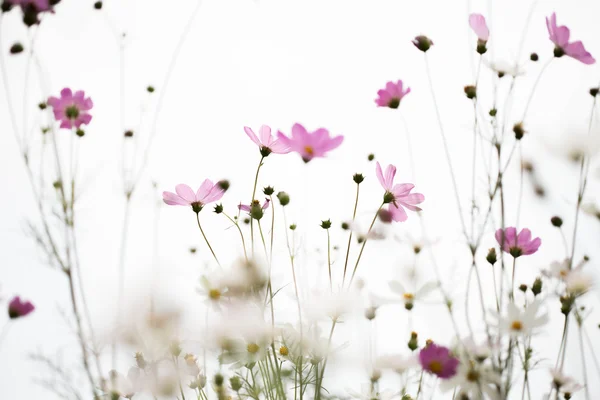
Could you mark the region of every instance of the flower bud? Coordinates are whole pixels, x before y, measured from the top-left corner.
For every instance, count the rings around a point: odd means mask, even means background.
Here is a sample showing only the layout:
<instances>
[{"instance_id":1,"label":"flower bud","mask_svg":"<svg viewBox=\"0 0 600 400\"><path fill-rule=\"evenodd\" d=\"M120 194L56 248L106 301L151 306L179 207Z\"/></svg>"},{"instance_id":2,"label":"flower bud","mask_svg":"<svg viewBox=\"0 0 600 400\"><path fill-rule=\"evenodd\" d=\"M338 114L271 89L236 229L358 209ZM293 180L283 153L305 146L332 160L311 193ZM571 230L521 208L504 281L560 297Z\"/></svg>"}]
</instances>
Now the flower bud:
<instances>
[{"instance_id":1,"label":"flower bud","mask_svg":"<svg viewBox=\"0 0 600 400\"><path fill-rule=\"evenodd\" d=\"M321 228L326 229L326 230L330 228L332 223L331 223L330 219L326 220L323 220L321 223Z\"/></svg>"},{"instance_id":2,"label":"flower bud","mask_svg":"<svg viewBox=\"0 0 600 400\"><path fill-rule=\"evenodd\" d=\"M496 249L494 248L490 248L486 257L486 259L492 266L497 262L497 258Z\"/></svg>"},{"instance_id":3,"label":"flower bud","mask_svg":"<svg viewBox=\"0 0 600 400\"><path fill-rule=\"evenodd\" d=\"M477 53L478 53L481 55L485 54L487 51L486 42L481 40L478 40L477 48L476 49Z\"/></svg>"},{"instance_id":4,"label":"flower bud","mask_svg":"<svg viewBox=\"0 0 600 400\"><path fill-rule=\"evenodd\" d=\"M85 135L85 131L82 129L77 129L75 133L78 137L83 137Z\"/></svg>"},{"instance_id":5,"label":"flower bud","mask_svg":"<svg viewBox=\"0 0 600 400\"><path fill-rule=\"evenodd\" d=\"M416 332L412 332L411 335L411 336L408 342L408 347L411 351L415 351L419 346L418 345L418 335Z\"/></svg>"},{"instance_id":6,"label":"flower bud","mask_svg":"<svg viewBox=\"0 0 600 400\"><path fill-rule=\"evenodd\" d=\"M464 87L464 91L468 99L472 99L476 98L476 87L472 85L468 85Z\"/></svg>"},{"instance_id":7,"label":"flower bud","mask_svg":"<svg viewBox=\"0 0 600 400\"><path fill-rule=\"evenodd\" d=\"M374 307L367 307L365 311L365 318L371 321L376 318L376 308Z\"/></svg>"},{"instance_id":8,"label":"flower bud","mask_svg":"<svg viewBox=\"0 0 600 400\"><path fill-rule=\"evenodd\" d=\"M14 43L10 48L10 54L14 54L12 55L18 54L24 51L24 48L22 44L17 42L18 43Z\"/></svg>"},{"instance_id":9,"label":"flower bud","mask_svg":"<svg viewBox=\"0 0 600 400\"><path fill-rule=\"evenodd\" d=\"M260 150L259 150L262 157L267 157L271 154L272 150L269 148L265 146L261 146Z\"/></svg>"},{"instance_id":10,"label":"flower bud","mask_svg":"<svg viewBox=\"0 0 600 400\"><path fill-rule=\"evenodd\" d=\"M394 194L388 191L387 193L386 191L383 197L383 202L386 204L393 202L395 199L395 198Z\"/></svg>"},{"instance_id":11,"label":"flower bud","mask_svg":"<svg viewBox=\"0 0 600 400\"><path fill-rule=\"evenodd\" d=\"M493 108L491 110L490 108L489 114L490 116L495 117L497 114L497 109Z\"/></svg>"},{"instance_id":12,"label":"flower bud","mask_svg":"<svg viewBox=\"0 0 600 400\"><path fill-rule=\"evenodd\" d=\"M47 104L44 102L42 102L38 104L39 109L41 110L45 110L47 108Z\"/></svg>"},{"instance_id":13,"label":"flower bud","mask_svg":"<svg viewBox=\"0 0 600 400\"><path fill-rule=\"evenodd\" d=\"M189 250L191 254L195 254L197 252L197 248L195 247L190 247Z\"/></svg>"},{"instance_id":14,"label":"flower bud","mask_svg":"<svg viewBox=\"0 0 600 400\"><path fill-rule=\"evenodd\" d=\"M524 293L526 292L528 288L527 285L523 284L522 284L519 286L519 290L523 292Z\"/></svg>"},{"instance_id":15,"label":"flower bud","mask_svg":"<svg viewBox=\"0 0 600 400\"><path fill-rule=\"evenodd\" d=\"M156 89L152 86L148 86L146 90L147 90L148 93L153 93L155 90Z\"/></svg>"},{"instance_id":16,"label":"flower bud","mask_svg":"<svg viewBox=\"0 0 600 400\"><path fill-rule=\"evenodd\" d=\"M282 192L277 193L277 197L279 201L281 206L286 206L289 204L290 200L290 196L285 192L281 191Z\"/></svg>"},{"instance_id":17,"label":"flower bud","mask_svg":"<svg viewBox=\"0 0 600 400\"><path fill-rule=\"evenodd\" d=\"M561 47L557 46L554 49L554 57L559 58L565 55L565 52Z\"/></svg>"},{"instance_id":18,"label":"flower bud","mask_svg":"<svg viewBox=\"0 0 600 400\"><path fill-rule=\"evenodd\" d=\"M98 1L94 3L94 8L97 10L101 10L103 5L102 1Z\"/></svg>"},{"instance_id":19,"label":"flower bud","mask_svg":"<svg viewBox=\"0 0 600 400\"><path fill-rule=\"evenodd\" d=\"M521 122L517 123L513 126L513 132L515 133L515 137L517 140L521 140L523 137L525 133L525 131Z\"/></svg>"},{"instance_id":20,"label":"flower bud","mask_svg":"<svg viewBox=\"0 0 600 400\"><path fill-rule=\"evenodd\" d=\"M134 134L132 130L128 130L124 132L124 137L126 138L130 138L134 136Z\"/></svg>"},{"instance_id":21,"label":"flower bud","mask_svg":"<svg viewBox=\"0 0 600 400\"><path fill-rule=\"evenodd\" d=\"M229 189L230 185L229 181L227 180L219 180L221 181L217 182L218 186L223 190L226 191Z\"/></svg>"},{"instance_id":22,"label":"flower bud","mask_svg":"<svg viewBox=\"0 0 600 400\"><path fill-rule=\"evenodd\" d=\"M230 378L230 385L233 391L237 392L242 388L242 384L241 380L238 376L234 376Z\"/></svg>"},{"instance_id":23,"label":"flower bud","mask_svg":"<svg viewBox=\"0 0 600 400\"><path fill-rule=\"evenodd\" d=\"M349 225L347 222L344 222L341 224L341 228L344 230L348 230L350 226Z\"/></svg>"},{"instance_id":24,"label":"flower bud","mask_svg":"<svg viewBox=\"0 0 600 400\"><path fill-rule=\"evenodd\" d=\"M561 218L557 216L553 216L551 219L551 224L555 227L559 228L562 226L563 222Z\"/></svg>"},{"instance_id":25,"label":"flower bud","mask_svg":"<svg viewBox=\"0 0 600 400\"><path fill-rule=\"evenodd\" d=\"M539 59L539 57L537 53L534 52L530 54L530 60L534 62L537 62Z\"/></svg>"},{"instance_id":26,"label":"flower bud","mask_svg":"<svg viewBox=\"0 0 600 400\"><path fill-rule=\"evenodd\" d=\"M251 218L252 218L259 221L263 216L264 215L264 211L258 200L254 200L251 205L249 214Z\"/></svg>"},{"instance_id":27,"label":"flower bud","mask_svg":"<svg viewBox=\"0 0 600 400\"><path fill-rule=\"evenodd\" d=\"M297 226L296 224L292 224L289 226L290 230L294 231L295 229L296 231Z\"/></svg>"},{"instance_id":28,"label":"flower bud","mask_svg":"<svg viewBox=\"0 0 600 400\"><path fill-rule=\"evenodd\" d=\"M423 52L427 52L431 47L434 43L428 37L423 35L419 35L414 38L412 42L419 50Z\"/></svg>"},{"instance_id":29,"label":"flower bud","mask_svg":"<svg viewBox=\"0 0 600 400\"><path fill-rule=\"evenodd\" d=\"M369 162L370 161L373 161L375 159L375 155L371 153L372 154L369 154L367 158Z\"/></svg>"},{"instance_id":30,"label":"flower bud","mask_svg":"<svg viewBox=\"0 0 600 400\"><path fill-rule=\"evenodd\" d=\"M214 208L214 212L217 214L219 214L223 212L224 208L222 204L216 204Z\"/></svg>"},{"instance_id":31,"label":"flower bud","mask_svg":"<svg viewBox=\"0 0 600 400\"><path fill-rule=\"evenodd\" d=\"M589 91L589 92L592 97L596 97L598 94L600 90L597 86L596 88L591 88Z\"/></svg>"},{"instance_id":32,"label":"flower bud","mask_svg":"<svg viewBox=\"0 0 600 400\"><path fill-rule=\"evenodd\" d=\"M224 381L224 376L218 373L214 376L214 382L215 386L219 387L223 385Z\"/></svg>"},{"instance_id":33,"label":"flower bud","mask_svg":"<svg viewBox=\"0 0 600 400\"><path fill-rule=\"evenodd\" d=\"M243 223L248 224L250 223L250 218L244 218Z\"/></svg>"},{"instance_id":34,"label":"flower bud","mask_svg":"<svg viewBox=\"0 0 600 400\"><path fill-rule=\"evenodd\" d=\"M543 285L541 278L537 277L539 278L536 278L531 288L532 291L535 297L541 293Z\"/></svg>"},{"instance_id":35,"label":"flower bud","mask_svg":"<svg viewBox=\"0 0 600 400\"><path fill-rule=\"evenodd\" d=\"M364 176L361 174L357 173L353 175L353 179L355 183L359 184L363 182L364 180Z\"/></svg>"},{"instance_id":36,"label":"flower bud","mask_svg":"<svg viewBox=\"0 0 600 400\"><path fill-rule=\"evenodd\" d=\"M266 196L270 196L274 194L274 188L272 186L268 186L263 189L263 192Z\"/></svg>"}]
</instances>

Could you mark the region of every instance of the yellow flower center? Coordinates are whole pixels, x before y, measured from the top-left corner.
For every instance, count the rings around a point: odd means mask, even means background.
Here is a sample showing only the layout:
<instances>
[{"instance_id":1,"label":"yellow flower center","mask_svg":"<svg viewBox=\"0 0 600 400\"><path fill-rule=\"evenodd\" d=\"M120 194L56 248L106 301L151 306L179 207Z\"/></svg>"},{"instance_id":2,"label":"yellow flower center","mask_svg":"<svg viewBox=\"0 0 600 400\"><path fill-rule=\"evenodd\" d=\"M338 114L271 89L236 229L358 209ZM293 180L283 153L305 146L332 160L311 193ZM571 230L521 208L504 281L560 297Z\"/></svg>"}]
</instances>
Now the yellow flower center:
<instances>
[{"instance_id":1,"label":"yellow flower center","mask_svg":"<svg viewBox=\"0 0 600 400\"><path fill-rule=\"evenodd\" d=\"M559 275L564 278L565 277L568 275L568 271L563 269L561 271L560 269Z\"/></svg>"},{"instance_id":2,"label":"yellow flower center","mask_svg":"<svg viewBox=\"0 0 600 400\"><path fill-rule=\"evenodd\" d=\"M251 343L247 345L247 351L252 354L254 354L258 352L260 348L256 343Z\"/></svg>"},{"instance_id":3,"label":"yellow flower center","mask_svg":"<svg viewBox=\"0 0 600 400\"><path fill-rule=\"evenodd\" d=\"M477 371L471 370L467 373L466 377L468 381L473 382L477 382L479 379L480 375Z\"/></svg>"},{"instance_id":4,"label":"yellow flower center","mask_svg":"<svg viewBox=\"0 0 600 400\"><path fill-rule=\"evenodd\" d=\"M312 155L314 154L314 150L312 146L305 146L304 149L307 154Z\"/></svg>"},{"instance_id":5,"label":"yellow flower center","mask_svg":"<svg viewBox=\"0 0 600 400\"><path fill-rule=\"evenodd\" d=\"M433 362L429 363L429 370L435 374L438 374L442 372L443 370L443 366L441 362L439 361L431 361Z\"/></svg>"},{"instance_id":6,"label":"yellow flower center","mask_svg":"<svg viewBox=\"0 0 600 400\"><path fill-rule=\"evenodd\" d=\"M218 289L210 289L208 293L209 298L216 301L220 299L221 295L221 291Z\"/></svg>"},{"instance_id":7,"label":"yellow flower center","mask_svg":"<svg viewBox=\"0 0 600 400\"><path fill-rule=\"evenodd\" d=\"M413 300L414 298L414 294L410 293L404 293L403 296L405 300Z\"/></svg>"},{"instance_id":8,"label":"yellow flower center","mask_svg":"<svg viewBox=\"0 0 600 400\"><path fill-rule=\"evenodd\" d=\"M514 321L511 325L511 329L517 331L521 331L523 329L523 325L521 321Z\"/></svg>"},{"instance_id":9,"label":"yellow flower center","mask_svg":"<svg viewBox=\"0 0 600 400\"><path fill-rule=\"evenodd\" d=\"M279 350L280 355L285 356L287 356L289 353L289 349L285 346L281 346Z\"/></svg>"}]
</instances>

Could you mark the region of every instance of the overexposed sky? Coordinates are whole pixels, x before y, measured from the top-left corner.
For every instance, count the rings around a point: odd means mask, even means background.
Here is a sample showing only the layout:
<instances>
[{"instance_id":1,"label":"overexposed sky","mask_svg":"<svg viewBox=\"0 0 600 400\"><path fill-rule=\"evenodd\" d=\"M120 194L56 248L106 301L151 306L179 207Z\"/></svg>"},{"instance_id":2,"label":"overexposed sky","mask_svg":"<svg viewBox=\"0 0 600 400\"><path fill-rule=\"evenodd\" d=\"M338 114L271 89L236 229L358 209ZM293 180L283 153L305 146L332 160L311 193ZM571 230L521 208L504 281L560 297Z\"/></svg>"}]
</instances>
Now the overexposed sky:
<instances>
[{"instance_id":1,"label":"overexposed sky","mask_svg":"<svg viewBox=\"0 0 600 400\"><path fill-rule=\"evenodd\" d=\"M333 241L343 246L347 236L338 229L340 222L351 217L355 188L350 176L357 171L366 175L358 217L365 226L379 205L381 190L366 155L373 152L381 163L398 165L398 181L412 180L404 126L398 112L374 107L375 94L387 81L401 79L413 90L400 106L413 140L417 190L427 196L423 208L429 235L440 240L435 249L444 282L453 295L462 298L469 259L460 232L453 194L421 53L409 42L417 34L427 34L436 44L428 54L441 113L457 176L463 209L468 211L471 177L472 104L463 95L463 86L474 83L477 58L466 18L470 11L485 14L491 26L490 50L485 59L514 63L532 4L536 2L519 60L527 74L516 83L515 123L541 67L553 52L543 19L556 10L559 23L570 26L573 38L582 40L592 54L600 58L599 4L596 0L561 1L408 1L258 0L203 1L182 47L167 88L161 86L182 31L196 8L197 1L109 0L101 12L94 10L91 1L63 0L53 15L45 18L33 41L40 68L31 63L29 85L25 87L27 55L6 57L10 92L21 128L35 135L42 118L35 104L66 87L83 90L94 99L93 120L79 146L81 197L79 201L79 233L84 280L97 330L107 332L115 312L116 278L123 204L120 164L123 129L132 129L144 144L152 128L159 93L166 89L147 170L133 199L131 234L127 255L127 302L118 306L130 311L143 302L152 282L161 282L162 297L184 309L191 327L181 335L195 340L194 307L200 307L195 284L210 259L196 229L193 213L182 208L162 207L156 223L160 193L184 182L195 188L206 178L231 180L232 187L222 202L232 215L236 204L249 198L259 154L242 129L267 124L288 134L296 121L313 130L321 126L346 137L342 146L328 157L306 165L295 155L268 157L258 187L271 185L292 195L288 218L299 225L303 253L301 279L309 286L318 285L310 273L323 263L324 232L317 226L322 218L334 220ZM7 195L0 197L0 288L3 299L17 293L37 304L36 313L12 326L0 349L0 399L51 398L48 392L31 382L43 371L26 356L37 351L69 358L76 343L61 314L68 304L66 281L60 273L50 270L26 230L27 220L38 221L27 177L11 130L5 97L0 95L0 185ZM567 233L572 227L578 169L563 156L571 143L586 135L591 99L586 91L600 81L598 65L586 66L566 57L553 62L544 74L530 109L523 146L524 157L534 161L548 195L543 201L534 197L529 180L525 180L520 225L530 227L543 241L541 252L523 261L522 280L529 283L548 262L564 258L561 238L547 221L555 213L564 217ZM385 281L400 276L399 268L415 262L407 248L390 239L368 244L360 274L374 290L386 291ZM241 256L235 233L223 218L202 212L208 232L224 263ZM379 326L379 347L391 351L403 349L409 327L406 312L395 309L381 311L390 322ZM414 316L412 328L447 344L452 337L441 305ZM14 10L0 22L3 54L17 40L30 50L32 40ZM596 269L598 220L582 216L579 254L589 254ZM482 65L479 96L484 113L491 107L492 74ZM407 223L395 225L392 232L401 238L422 236L417 217L411 214ZM509 224L516 223L517 169L512 169L508 187ZM539 345L558 347L560 319L551 322ZM578 377L580 366L574 341L567 357L568 371ZM124 119L121 123L120 70L124 72ZM432 279L431 266L423 259L418 267L426 279ZM284 263L283 225L279 226L279 257ZM480 254L494 243L490 226ZM546 384L549 375L541 369L532 377ZM598 190L597 176L589 185L590 201ZM287 263L280 272L283 285L289 281ZM487 184L482 174L476 181L482 195ZM526 61L533 50L541 56L537 64ZM149 97L144 88L154 85L158 91ZM200 253L192 257L187 250L196 245ZM457 313L464 314L464 304L457 304ZM507 92L507 79L498 90ZM154 249L156 225L159 247ZM364 379L361 369L354 376Z\"/></svg>"}]
</instances>

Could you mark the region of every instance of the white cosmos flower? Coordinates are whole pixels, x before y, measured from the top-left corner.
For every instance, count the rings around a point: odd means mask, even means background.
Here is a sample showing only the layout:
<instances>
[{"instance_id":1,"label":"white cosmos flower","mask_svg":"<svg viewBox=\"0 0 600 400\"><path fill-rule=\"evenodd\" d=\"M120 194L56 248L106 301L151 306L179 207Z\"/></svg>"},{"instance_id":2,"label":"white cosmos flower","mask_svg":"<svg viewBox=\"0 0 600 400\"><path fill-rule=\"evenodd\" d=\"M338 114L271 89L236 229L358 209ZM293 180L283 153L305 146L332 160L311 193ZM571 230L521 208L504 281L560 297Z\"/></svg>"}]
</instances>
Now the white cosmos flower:
<instances>
[{"instance_id":1,"label":"white cosmos flower","mask_svg":"<svg viewBox=\"0 0 600 400\"><path fill-rule=\"evenodd\" d=\"M426 283L415 291L410 291L406 289L399 281L393 280L389 282L389 286L392 291L402 296L402 300L407 310L411 310L414 306L415 301L420 301L422 300L439 286L437 282L430 281Z\"/></svg>"},{"instance_id":2,"label":"white cosmos flower","mask_svg":"<svg viewBox=\"0 0 600 400\"><path fill-rule=\"evenodd\" d=\"M215 308L220 308L221 303L227 295L227 288L224 283L222 275L219 271L207 276L205 275L200 278L200 286L197 291L205 298L205 303Z\"/></svg>"},{"instance_id":3,"label":"white cosmos flower","mask_svg":"<svg viewBox=\"0 0 600 400\"><path fill-rule=\"evenodd\" d=\"M369 400L390 400L395 396L394 392L388 389L382 391L378 391L373 389L371 384L361 384L361 391L357 392L347 388L347 390L352 399Z\"/></svg>"},{"instance_id":4,"label":"white cosmos flower","mask_svg":"<svg viewBox=\"0 0 600 400\"><path fill-rule=\"evenodd\" d=\"M409 355L393 354L386 355L382 355L376 358L374 364L374 368L382 370L391 370L399 374L402 374L409 370L418 366L419 362L417 356L413 354Z\"/></svg>"},{"instance_id":5,"label":"white cosmos flower","mask_svg":"<svg viewBox=\"0 0 600 400\"><path fill-rule=\"evenodd\" d=\"M518 307L512 302L509 303L507 307L507 314L499 317L498 325L500 330L507 333L512 337L529 336L536 333L539 328L548 322L548 315L544 313L540 315L541 301L537 300L528 305L524 310Z\"/></svg>"},{"instance_id":6,"label":"white cosmos flower","mask_svg":"<svg viewBox=\"0 0 600 400\"><path fill-rule=\"evenodd\" d=\"M568 376L563 373L558 369L553 368L549 370L553 380L553 384L557 390L563 393L573 393L580 390L584 387L578 383L574 378Z\"/></svg>"},{"instance_id":7,"label":"white cosmos flower","mask_svg":"<svg viewBox=\"0 0 600 400\"><path fill-rule=\"evenodd\" d=\"M472 362L468 360L462 359L458 367L456 375L449 379L443 380L440 384L440 389L444 392L457 390L458 396L455 398L462 398L461 395L465 398L472 400L495 400L500 398L494 386L501 383L501 378L490 366Z\"/></svg>"},{"instance_id":8,"label":"white cosmos flower","mask_svg":"<svg viewBox=\"0 0 600 400\"><path fill-rule=\"evenodd\" d=\"M491 62L487 60L483 62L493 71L498 74L508 75L514 77L520 76L525 74L525 71L523 67L516 64L511 64L503 60L497 60Z\"/></svg>"},{"instance_id":9,"label":"white cosmos flower","mask_svg":"<svg viewBox=\"0 0 600 400\"><path fill-rule=\"evenodd\" d=\"M357 291L353 290L344 291L333 293L328 290L324 291L319 291L315 290L311 294L304 306L307 318L312 321L316 321L324 319L338 320L343 316L361 309L360 295Z\"/></svg>"},{"instance_id":10,"label":"white cosmos flower","mask_svg":"<svg viewBox=\"0 0 600 400\"><path fill-rule=\"evenodd\" d=\"M577 269L571 270L565 279L566 289L567 293L573 296L580 296L586 293L593 287L594 283L594 279L592 275L579 268Z\"/></svg>"},{"instance_id":11,"label":"white cosmos flower","mask_svg":"<svg viewBox=\"0 0 600 400\"><path fill-rule=\"evenodd\" d=\"M486 342L477 343L472 337L468 337L464 339L463 338L459 346L463 346L462 347L467 355L474 358L477 362L482 362L489 358L492 355L495 348L490 347L490 345Z\"/></svg>"}]
</instances>

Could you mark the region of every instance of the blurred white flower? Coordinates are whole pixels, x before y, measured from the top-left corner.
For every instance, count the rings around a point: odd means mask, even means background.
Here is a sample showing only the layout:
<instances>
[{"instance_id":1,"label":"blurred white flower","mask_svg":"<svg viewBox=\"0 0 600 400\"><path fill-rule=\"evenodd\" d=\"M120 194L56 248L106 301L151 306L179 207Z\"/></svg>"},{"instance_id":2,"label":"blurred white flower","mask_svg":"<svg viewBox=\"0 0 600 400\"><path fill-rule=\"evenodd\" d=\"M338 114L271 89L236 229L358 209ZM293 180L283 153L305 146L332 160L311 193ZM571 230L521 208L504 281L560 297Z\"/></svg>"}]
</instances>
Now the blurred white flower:
<instances>
[{"instance_id":1,"label":"blurred white flower","mask_svg":"<svg viewBox=\"0 0 600 400\"><path fill-rule=\"evenodd\" d=\"M200 286L197 291L205 298L205 303L219 310L223 298L227 295L227 288L224 283L223 277L221 271L216 271L209 275L205 275L200 278Z\"/></svg>"},{"instance_id":2,"label":"blurred white flower","mask_svg":"<svg viewBox=\"0 0 600 400\"><path fill-rule=\"evenodd\" d=\"M474 358L478 362L482 362L489 358L493 354L494 348L490 347L490 346L487 342L483 342L479 344L471 337L469 337L462 340L460 344L463 348L467 355Z\"/></svg>"},{"instance_id":3,"label":"blurred white flower","mask_svg":"<svg viewBox=\"0 0 600 400\"><path fill-rule=\"evenodd\" d=\"M419 362L417 356L414 354L407 355L393 354L389 354L387 355L383 355L376 358L374 364L374 368L385 370L391 370L399 374L402 374L409 370L418 366Z\"/></svg>"},{"instance_id":4,"label":"blurred white flower","mask_svg":"<svg viewBox=\"0 0 600 400\"><path fill-rule=\"evenodd\" d=\"M268 276L263 264L253 260L246 261L245 259L241 259L231 265L227 271L223 273L221 283L228 288L228 292L229 296L245 297L258 295L266 286L268 282Z\"/></svg>"},{"instance_id":5,"label":"blurred white flower","mask_svg":"<svg viewBox=\"0 0 600 400\"><path fill-rule=\"evenodd\" d=\"M507 315L499 317L498 324L500 331L508 333L511 337L528 336L536 333L539 328L547 323L549 318L546 313L539 315L541 303L539 300L536 300L531 303L523 310L516 306L514 302L510 302L507 307Z\"/></svg>"},{"instance_id":6,"label":"blurred white flower","mask_svg":"<svg viewBox=\"0 0 600 400\"><path fill-rule=\"evenodd\" d=\"M328 338L322 335L321 329L315 324L309 326L305 325L300 330L300 326L295 327L290 324L286 324L280 328L279 333L280 337L279 342L279 349L276 349L280 358L287 359L295 363L304 363L305 361L318 362L327 356L330 351Z\"/></svg>"},{"instance_id":7,"label":"blurred white flower","mask_svg":"<svg viewBox=\"0 0 600 400\"><path fill-rule=\"evenodd\" d=\"M429 294L433 291L439 286L437 282L431 281L426 283L416 290L412 291L407 290L399 281L393 280L389 282L389 286L391 290L402 297L401 300L407 310L411 310L413 308L416 301L422 301Z\"/></svg>"},{"instance_id":8,"label":"blurred white flower","mask_svg":"<svg viewBox=\"0 0 600 400\"><path fill-rule=\"evenodd\" d=\"M130 398L137 392L141 390L140 383L140 370L133 366L129 371L127 376L124 375L115 370L111 370L105 384L107 385L103 390L111 395L117 395L121 397Z\"/></svg>"},{"instance_id":9,"label":"blurred white flower","mask_svg":"<svg viewBox=\"0 0 600 400\"><path fill-rule=\"evenodd\" d=\"M584 387L575 380L575 379L564 374L561 370L553 368L549 370L553 380L553 384L557 391L564 393L571 393L571 394L580 390Z\"/></svg>"},{"instance_id":10,"label":"blurred white flower","mask_svg":"<svg viewBox=\"0 0 600 400\"><path fill-rule=\"evenodd\" d=\"M509 63L503 60L499 60L491 61L484 60L485 65L497 74L500 75L508 75L514 77L520 76L525 74L525 71L523 67L513 63Z\"/></svg>"},{"instance_id":11,"label":"blurred white flower","mask_svg":"<svg viewBox=\"0 0 600 400\"><path fill-rule=\"evenodd\" d=\"M471 400L482 400L486 399L495 400L500 398L495 386L501 384L501 379L500 375L493 371L491 366L476 363L466 360L461 360L456 373L451 379L443 380L440 384L440 389L444 392L457 390L458 396L455 398L467 398Z\"/></svg>"},{"instance_id":12,"label":"blurred white flower","mask_svg":"<svg viewBox=\"0 0 600 400\"><path fill-rule=\"evenodd\" d=\"M587 214L595 217L599 219L600 219L600 210L597 206L595 202L589 202L587 203L586 203L581 206L581 210Z\"/></svg>"},{"instance_id":13,"label":"blurred white flower","mask_svg":"<svg viewBox=\"0 0 600 400\"><path fill-rule=\"evenodd\" d=\"M309 320L314 321L325 319L338 320L343 316L360 310L361 306L360 295L357 291L351 290L333 293L328 290L324 291L320 291L314 290L304 305L306 316Z\"/></svg>"},{"instance_id":14,"label":"blurred white flower","mask_svg":"<svg viewBox=\"0 0 600 400\"><path fill-rule=\"evenodd\" d=\"M395 396L394 392L388 389L380 391L374 389L371 384L362 384L361 387L361 391L357 392L350 389L346 389L351 397L351 398L355 399L366 400L390 400Z\"/></svg>"},{"instance_id":15,"label":"blurred white flower","mask_svg":"<svg viewBox=\"0 0 600 400\"><path fill-rule=\"evenodd\" d=\"M594 279L592 275L584 271L580 268L570 271L565 280L567 293L574 297L580 296L586 293L593 287L594 283Z\"/></svg>"}]
</instances>

